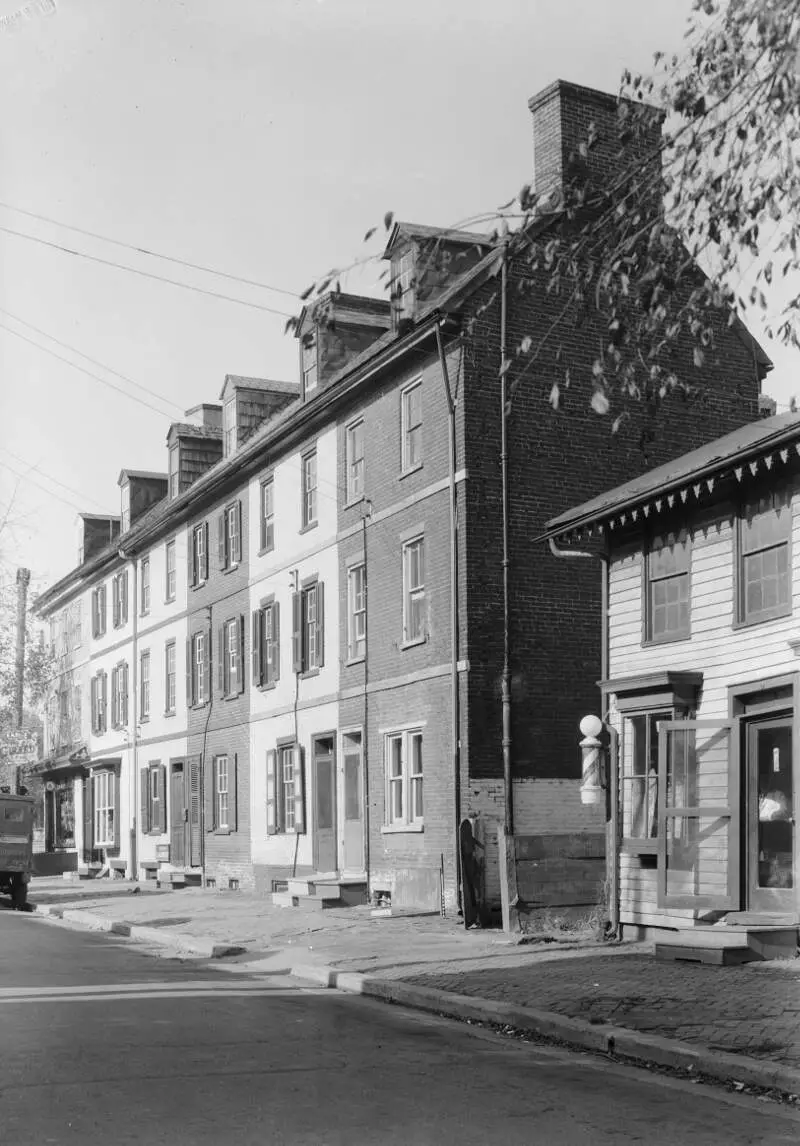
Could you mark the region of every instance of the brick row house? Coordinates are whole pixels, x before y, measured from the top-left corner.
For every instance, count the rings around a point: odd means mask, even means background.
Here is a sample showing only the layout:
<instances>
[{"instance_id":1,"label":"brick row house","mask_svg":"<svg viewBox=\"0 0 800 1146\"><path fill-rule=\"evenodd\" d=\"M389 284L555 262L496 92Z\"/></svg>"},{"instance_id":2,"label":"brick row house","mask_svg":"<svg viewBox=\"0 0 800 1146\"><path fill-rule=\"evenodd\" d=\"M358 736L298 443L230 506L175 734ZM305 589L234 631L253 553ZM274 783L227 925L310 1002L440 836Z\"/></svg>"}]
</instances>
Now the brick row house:
<instances>
[{"instance_id":1,"label":"brick row house","mask_svg":"<svg viewBox=\"0 0 800 1146\"><path fill-rule=\"evenodd\" d=\"M252 886L287 897L306 891L386 895L398 906L455 907L459 897L457 834L462 818L473 817L485 847L485 890L490 905L500 901L496 829L510 814L516 829L548 836L603 829L600 813L581 804L576 725L593 704L600 663L599 586L587 569L566 580L561 564L533 541L549 519L569 505L758 417L760 385L769 363L743 327L718 315L716 355L709 357L697 398L668 397L658 408L630 399L618 434L589 408L587 390L575 382L556 413L546 399L564 364L543 353L535 375L517 389L506 420L508 475L503 482L500 372L504 349L544 334L559 309L536 270L501 243L479 234L397 223L386 248L392 289L390 302L334 292L304 309L298 324L299 376L296 383L227 376L219 403L198 406L170 429L163 493L113 539L39 599L43 618L81 594L89 617L92 594L104 588L109 611L125 591L112 586L128 576L128 619L92 640L91 669L97 707L127 717L128 740L107 730L91 737L86 775L95 786L94 808L113 797L118 839L100 850L132 874L168 843L171 865L224 886ZM609 133L616 129L616 99L559 81L532 101L537 172L552 186L590 117ZM130 699L141 686L144 634L150 640L149 680L156 696L170 640L185 678L172 716L135 723ZM569 345L574 377L588 376L600 332L589 319ZM504 778L503 681L505 637L508 643L511 783ZM133 605L149 559L152 616L133 627ZM503 503L508 503L508 597L503 592ZM175 597L161 602L164 568L175 569ZM691 370L692 345L679 346L677 369Z\"/></svg>"}]
</instances>

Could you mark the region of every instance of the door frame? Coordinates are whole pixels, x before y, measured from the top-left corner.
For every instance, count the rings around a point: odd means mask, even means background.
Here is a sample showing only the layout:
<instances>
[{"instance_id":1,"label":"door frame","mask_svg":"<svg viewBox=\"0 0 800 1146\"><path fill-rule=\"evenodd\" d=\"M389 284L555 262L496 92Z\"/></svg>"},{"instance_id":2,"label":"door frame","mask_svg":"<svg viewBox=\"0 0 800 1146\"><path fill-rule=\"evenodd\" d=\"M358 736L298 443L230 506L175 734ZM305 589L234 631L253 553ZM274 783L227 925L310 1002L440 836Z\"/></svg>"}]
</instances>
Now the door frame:
<instances>
[{"instance_id":1,"label":"door frame","mask_svg":"<svg viewBox=\"0 0 800 1146\"><path fill-rule=\"evenodd\" d=\"M182 793L184 815L183 820L183 860L181 865L184 869L190 866L190 844L188 815L189 809L189 797L188 756L181 756L168 759L168 788L169 792L168 801L168 827L170 843L170 862L175 865L175 860L173 852L173 777L177 765L181 766L183 778Z\"/></svg>"},{"instance_id":2,"label":"door frame","mask_svg":"<svg viewBox=\"0 0 800 1146\"><path fill-rule=\"evenodd\" d=\"M306 771L311 773L311 814L310 818L312 850L312 865L315 872L325 875L329 870L339 874L340 840L338 817L339 812L338 787L338 765L337 736L336 729L313 734L310 739L310 768ZM319 849L317 819L317 775L316 766L318 742L328 740L331 744L331 753L319 754L324 758L330 756L332 773L332 785L331 790L334 806L332 810L332 829L334 836L334 868L322 870L319 865Z\"/></svg>"},{"instance_id":3,"label":"door frame","mask_svg":"<svg viewBox=\"0 0 800 1146\"><path fill-rule=\"evenodd\" d=\"M338 863L340 872L352 876L366 875L368 862L367 807L368 780L367 773L367 757L365 728L363 724L353 724L341 728L339 732L339 749L337 757L337 803ZM345 864L344 850L345 846L345 806L344 737L359 734L361 741L360 798L361 814L362 863L360 868L348 868Z\"/></svg>"},{"instance_id":4,"label":"door frame","mask_svg":"<svg viewBox=\"0 0 800 1146\"><path fill-rule=\"evenodd\" d=\"M774 727L789 728L791 736L792 796L794 805L796 798L796 770L794 765L796 749L794 716L790 708L782 712L767 716L753 716L743 721L743 816L744 900L747 910L755 912L783 912L795 910L797 896L797 817L793 815L792 852L793 885L789 888L771 888L758 886L758 760L754 750L759 729Z\"/></svg>"}]
</instances>

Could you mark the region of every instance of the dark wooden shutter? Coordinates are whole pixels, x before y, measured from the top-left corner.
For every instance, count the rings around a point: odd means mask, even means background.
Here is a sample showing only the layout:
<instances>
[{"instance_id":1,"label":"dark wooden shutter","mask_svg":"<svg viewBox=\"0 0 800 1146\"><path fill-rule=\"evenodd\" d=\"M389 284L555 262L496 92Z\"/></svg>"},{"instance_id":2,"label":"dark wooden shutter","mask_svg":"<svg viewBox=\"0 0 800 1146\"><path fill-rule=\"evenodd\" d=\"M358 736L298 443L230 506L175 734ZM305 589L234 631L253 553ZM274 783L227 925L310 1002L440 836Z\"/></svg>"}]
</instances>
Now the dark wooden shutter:
<instances>
[{"instance_id":1,"label":"dark wooden shutter","mask_svg":"<svg viewBox=\"0 0 800 1146\"><path fill-rule=\"evenodd\" d=\"M92 593L91 603L92 613L91 621L92 627L92 637L95 638L99 635L99 623L98 619L99 615L99 608L98 591L96 588Z\"/></svg>"},{"instance_id":2,"label":"dark wooden shutter","mask_svg":"<svg viewBox=\"0 0 800 1146\"><path fill-rule=\"evenodd\" d=\"M112 577L112 626L117 627L119 623L119 580L118 576Z\"/></svg>"},{"instance_id":3,"label":"dark wooden shutter","mask_svg":"<svg viewBox=\"0 0 800 1146\"><path fill-rule=\"evenodd\" d=\"M218 665L217 669L218 681L218 690L223 697L227 692L226 683L228 660L225 647L225 631L226 625L221 625L218 631Z\"/></svg>"},{"instance_id":4,"label":"dark wooden shutter","mask_svg":"<svg viewBox=\"0 0 800 1146\"><path fill-rule=\"evenodd\" d=\"M197 584L198 572L196 561L195 533L193 529L189 531L188 540L189 550L187 564L189 583L190 587ZM167 574L167 585L168 583L168 572Z\"/></svg>"},{"instance_id":5,"label":"dark wooden shutter","mask_svg":"<svg viewBox=\"0 0 800 1146\"><path fill-rule=\"evenodd\" d=\"M292 655L293 671L300 674L303 670L302 612L302 592L295 592L292 597Z\"/></svg>"},{"instance_id":6,"label":"dark wooden shutter","mask_svg":"<svg viewBox=\"0 0 800 1146\"><path fill-rule=\"evenodd\" d=\"M226 568L227 563L226 558L226 515L224 511L218 518L218 553L219 567L222 569Z\"/></svg>"},{"instance_id":7,"label":"dark wooden shutter","mask_svg":"<svg viewBox=\"0 0 800 1146\"><path fill-rule=\"evenodd\" d=\"M238 652L237 675L237 690L240 694L244 692L245 683L244 676L245 650L245 619L244 615L240 615L238 619L238 629L239 641Z\"/></svg>"},{"instance_id":8,"label":"dark wooden shutter","mask_svg":"<svg viewBox=\"0 0 800 1146\"><path fill-rule=\"evenodd\" d=\"M204 693L203 697L198 699L205 702L211 699L211 673L213 664L212 649L212 630L210 626L206 631L204 645Z\"/></svg>"},{"instance_id":9,"label":"dark wooden shutter","mask_svg":"<svg viewBox=\"0 0 800 1146\"><path fill-rule=\"evenodd\" d=\"M293 749L293 767L295 786L295 832L299 834L305 833L305 786L304 763L304 750L299 746L295 745Z\"/></svg>"},{"instance_id":10,"label":"dark wooden shutter","mask_svg":"<svg viewBox=\"0 0 800 1146\"><path fill-rule=\"evenodd\" d=\"M194 756L187 759L187 766L189 770L189 812L190 834L190 862L192 866L202 866L202 850L201 814L202 802L200 756Z\"/></svg>"},{"instance_id":11,"label":"dark wooden shutter","mask_svg":"<svg viewBox=\"0 0 800 1146\"><path fill-rule=\"evenodd\" d=\"M126 569L120 576L120 624L126 624L128 617L128 572Z\"/></svg>"},{"instance_id":12,"label":"dark wooden shutter","mask_svg":"<svg viewBox=\"0 0 800 1146\"><path fill-rule=\"evenodd\" d=\"M208 521L205 521L202 526L204 539L203 560L203 579L207 581L209 570L209 530Z\"/></svg>"},{"instance_id":13,"label":"dark wooden shutter","mask_svg":"<svg viewBox=\"0 0 800 1146\"><path fill-rule=\"evenodd\" d=\"M98 708L98 677L92 676L90 683L91 705L91 728L94 733L99 733Z\"/></svg>"},{"instance_id":14,"label":"dark wooden shutter","mask_svg":"<svg viewBox=\"0 0 800 1146\"><path fill-rule=\"evenodd\" d=\"M193 692L192 688L193 676L192 651L192 641L190 637L186 642L186 696L187 708L191 708L193 701Z\"/></svg>"},{"instance_id":15,"label":"dark wooden shutter","mask_svg":"<svg viewBox=\"0 0 800 1146\"><path fill-rule=\"evenodd\" d=\"M163 834L167 832L167 809L166 802L167 798L166 789L166 766L158 764L157 767L157 789L159 797L159 802L158 806L159 816L158 831Z\"/></svg>"},{"instance_id":16,"label":"dark wooden shutter","mask_svg":"<svg viewBox=\"0 0 800 1146\"><path fill-rule=\"evenodd\" d=\"M84 858L86 862L91 862L93 851L93 787L91 775L84 777L82 784L83 806L83 842Z\"/></svg>"},{"instance_id":17,"label":"dark wooden shutter","mask_svg":"<svg viewBox=\"0 0 800 1146\"><path fill-rule=\"evenodd\" d=\"M317 659L317 667L322 667L324 664L324 585L320 580L316 587L317 606L316 611L316 637Z\"/></svg>"},{"instance_id":18,"label":"dark wooden shutter","mask_svg":"<svg viewBox=\"0 0 800 1146\"><path fill-rule=\"evenodd\" d=\"M215 791L215 773L214 760L204 759L203 774L204 802L204 828L207 833L215 830L215 808L216 804Z\"/></svg>"},{"instance_id":19,"label":"dark wooden shutter","mask_svg":"<svg viewBox=\"0 0 800 1146\"><path fill-rule=\"evenodd\" d=\"M127 727L128 721L128 682L129 670L127 662L121 666L122 678L122 704L121 723L122 727Z\"/></svg>"},{"instance_id":20,"label":"dark wooden shutter","mask_svg":"<svg viewBox=\"0 0 800 1146\"><path fill-rule=\"evenodd\" d=\"M113 806L113 822L114 826L113 847L118 850L120 846L120 777L120 771L115 769L113 776L113 797L114 801Z\"/></svg>"},{"instance_id":21,"label":"dark wooden shutter","mask_svg":"<svg viewBox=\"0 0 800 1146\"><path fill-rule=\"evenodd\" d=\"M99 711L99 732L103 733L107 730L108 722L108 699L107 695L108 687L108 675L104 670L99 676L99 688L100 692Z\"/></svg>"},{"instance_id":22,"label":"dark wooden shutter","mask_svg":"<svg viewBox=\"0 0 800 1146\"><path fill-rule=\"evenodd\" d=\"M140 831L143 835L149 833L151 829L150 816L149 782L150 776L150 767L140 769Z\"/></svg>"},{"instance_id":23,"label":"dark wooden shutter","mask_svg":"<svg viewBox=\"0 0 800 1146\"><path fill-rule=\"evenodd\" d=\"M237 529L236 530L236 551L232 559L237 563L241 561L242 557L243 538L242 531L242 504L240 500L236 504L235 509Z\"/></svg>"},{"instance_id":24,"label":"dark wooden shutter","mask_svg":"<svg viewBox=\"0 0 800 1146\"><path fill-rule=\"evenodd\" d=\"M257 687L263 683L262 643L263 625L263 611L257 608L252 615L252 644L251 653L252 675L252 684Z\"/></svg>"},{"instance_id":25,"label":"dark wooden shutter","mask_svg":"<svg viewBox=\"0 0 800 1146\"><path fill-rule=\"evenodd\" d=\"M111 702L111 723L113 728L119 727L120 720L119 713L119 705L118 701L119 695L118 683L119 667L115 666L112 670L111 677L111 689L112 695Z\"/></svg>"},{"instance_id":26,"label":"dark wooden shutter","mask_svg":"<svg viewBox=\"0 0 800 1146\"><path fill-rule=\"evenodd\" d=\"M234 753L232 760L229 760L228 781L228 794L229 800L228 823L229 830L233 832L237 831L238 819L238 809L237 805L238 793L238 754Z\"/></svg>"},{"instance_id":27,"label":"dark wooden shutter","mask_svg":"<svg viewBox=\"0 0 800 1146\"><path fill-rule=\"evenodd\" d=\"M266 817L267 835L276 834L278 830L277 813L277 752L270 749L267 753L267 790Z\"/></svg>"},{"instance_id":28,"label":"dark wooden shutter","mask_svg":"<svg viewBox=\"0 0 800 1146\"><path fill-rule=\"evenodd\" d=\"M280 678L280 607L277 601L272 605L272 631L273 635L272 646L272 679L277 682Z\"/></svg>"}]
</instances>

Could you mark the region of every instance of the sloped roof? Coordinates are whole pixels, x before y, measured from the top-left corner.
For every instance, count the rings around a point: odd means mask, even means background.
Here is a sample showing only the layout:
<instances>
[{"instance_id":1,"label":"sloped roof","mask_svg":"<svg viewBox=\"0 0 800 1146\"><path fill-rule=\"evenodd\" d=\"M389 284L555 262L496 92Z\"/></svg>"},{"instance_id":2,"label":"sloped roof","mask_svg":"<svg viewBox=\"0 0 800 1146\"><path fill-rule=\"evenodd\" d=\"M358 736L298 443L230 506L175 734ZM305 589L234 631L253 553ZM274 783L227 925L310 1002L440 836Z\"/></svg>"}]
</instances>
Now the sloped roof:
<instances>
[{"instance_id":1,"label":"sloped roof","mask_svg":"<svg viewBox=\"0 0 800 1146\"><path fill-rule=\"evenodd\" d=\"M451 228L441 227L399 221L394 224L383 257L387 257L398 242L403 239L425 238L435 238L445 242L451 242L488 247L495 246L495 241L486 233L466 231Z\"/></svg>"},{"instance_id":2,"label":"sloped roof","mask_svg":"<svg viewBox=\"0 0 800 1146\"><path fill-rule=\"evenodd\" d=\"M224 398L229 389L245 389L276 393L282 393L295 395L300 393L300 383L280 380L273 380L227 374L220 395L220 399Z\"/></svg>"},{"instance_id":3,"label":"sloped roof","mask_svg":"<svg viewBox=\"0 0 800 1146\"><path fill-rule=\"evenodd\" d=\"M800 450L800 413L787 413L749 423L725 435L568 510L549 521L540 539L545 540L591 525L598 524L619 514L646 504L656 497L676 493L697 482L715 477L781 448L797 444Z\"/></svg>"}]
</instances>

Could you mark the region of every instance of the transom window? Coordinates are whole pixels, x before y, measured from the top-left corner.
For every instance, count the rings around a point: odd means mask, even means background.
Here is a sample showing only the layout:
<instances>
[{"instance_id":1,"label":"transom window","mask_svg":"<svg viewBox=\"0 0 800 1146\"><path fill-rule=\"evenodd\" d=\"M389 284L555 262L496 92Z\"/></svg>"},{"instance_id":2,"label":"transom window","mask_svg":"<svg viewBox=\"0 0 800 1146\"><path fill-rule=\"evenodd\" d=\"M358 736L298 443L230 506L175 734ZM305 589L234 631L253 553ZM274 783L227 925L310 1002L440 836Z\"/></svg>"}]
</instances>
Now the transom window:
<instances>
[{"instance_id":1,"label":"transom window","mask_svg":"<svg viewBox=\"0 0 800 1146\"><path fill-rule=\"evenodd\" d=\"M362 419L348 427L346 433L346 466L347 502L358 500L364 496L364 424Z\"/></svg>"},{"instance_id":2,"label":"transom window","mask_svg":"<svg viewBox=\"0 0 800 1146\"><path fill-rule=\"evenodd\" d=\"M348 569L348 659L354 659L364 657L366 650L366 577L365 564L361 563Z\"/></svg>"},{"instance_id":3,"label":"transom window","mask_svg":"<svg viewBox=\"0 0 800 1146\"><path fill-rule=\"evenodd\" d=\"M263 552L273 551L275 542L274 533L274 479L270 477L261 483L260 492L260 547Z\"/></svg>"},{"instance_id":4,"label":"transom window","mask_svg":"<svg viewBox=\"0 0 800 1146\"><path fill-rule=\"evenodd\" d=\"M425 640L425 595L424 572L424 538L420 537L404 544L402 552L403 572L403 643L413 643Z\"/></svg>"},{"instance_id":5,"label":"transom window","mask_svg":"<svg viewBox=\"0 0 800 1146\"><path fill-rule=\"evenodd\" d=\"M391 826L414 825L423 823L423 732L416 729L390 734L386 737L386 771L387 783L386 806L386 823Z\"/></svg>"},{"instance_id":6,"label":"transom window","mask_svg":"<svg viewBox=\"0 0 800 1146\"><path fill-rule=\"evenodd\" d=\"M313 525L317 520L317 455L315 450L302 457L302 524L303 528Z\"/></svg>"},{"instance_id":7,"label":"transom window","mask_svg":"<svg viewBox=\"0 0 800 1146\"><path fill-rule=\"evenodd\" d=\"M690 570L691 550L689 533L684 529L666 532L653 537L646 558L646 634L648 641L663 642L684 638L690 636Z\"/></svg>"},{"instance_id":8,"label":"transom window","mask_svg":"<svg viewBox=\"0 0 800 1146\"><path fill-rule=\"evenodd\" d=\"M785 615L791 612L791 596L790 555L792 516L790 491L783 489L771 491L745 504L740 515L738 533L738 618L741 624L753 623Z\"/></svg>"},{"instance_id":9,"label":"transom window","mask_svg":"<svg viewBox=\"0 0 800 1146\"><path fill-rule=\"evenodd\" d=\"M406 471L416 468L422 464L422 383L419 381L403 390L401 399L402 471Z\"/></svg>"}]
</instances>

